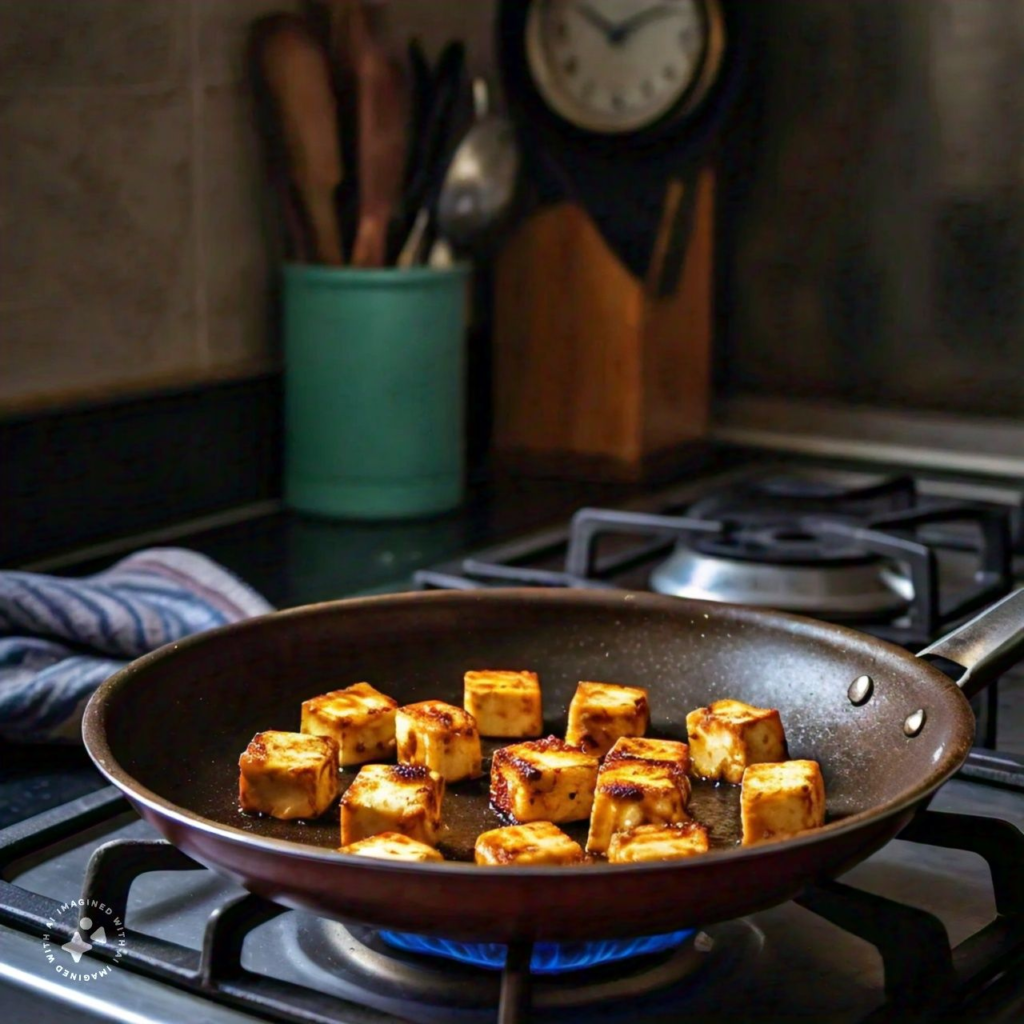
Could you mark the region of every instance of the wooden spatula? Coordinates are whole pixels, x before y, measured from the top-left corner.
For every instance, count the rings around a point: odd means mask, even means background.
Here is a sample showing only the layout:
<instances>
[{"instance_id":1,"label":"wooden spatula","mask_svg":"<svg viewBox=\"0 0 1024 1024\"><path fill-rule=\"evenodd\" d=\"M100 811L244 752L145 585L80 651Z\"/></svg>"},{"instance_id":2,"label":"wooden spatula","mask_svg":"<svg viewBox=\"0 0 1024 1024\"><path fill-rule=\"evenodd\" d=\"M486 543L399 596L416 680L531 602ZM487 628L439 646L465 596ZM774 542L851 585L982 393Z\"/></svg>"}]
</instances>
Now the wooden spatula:
<instances>
[{"instance_id":1,"label":"wooden spatula","mask_svg":"<svg viewBox=\"0 0 1024 1024\"><path fill-rule=\"evenodd\" d=\"M386 264L389 225L400 204L406 161L409 97L401 64L388 47L383 26L383 8L378 4L368 4L360 0L339 0L344 12L338 21L346 27L347 38L342 42L356 90L358 154L359 216L351 263L357 267L378 267Z\"/></svg>"},{"instance_id":2,"label":"wooden spatula","mask_svg":"<svg viewBox=\"0 0 1024 1024\"><path fill-rule=\"evenodd\" d=\"M279 118L287 156L288 174L301 203L311 236L314 260L336 266L345 262L335 202L336 192L342 180L343 169L338 137L338 116L328 54L301 17L282 14L264 35L261 66Z\"/></svg>"}]
</instances>

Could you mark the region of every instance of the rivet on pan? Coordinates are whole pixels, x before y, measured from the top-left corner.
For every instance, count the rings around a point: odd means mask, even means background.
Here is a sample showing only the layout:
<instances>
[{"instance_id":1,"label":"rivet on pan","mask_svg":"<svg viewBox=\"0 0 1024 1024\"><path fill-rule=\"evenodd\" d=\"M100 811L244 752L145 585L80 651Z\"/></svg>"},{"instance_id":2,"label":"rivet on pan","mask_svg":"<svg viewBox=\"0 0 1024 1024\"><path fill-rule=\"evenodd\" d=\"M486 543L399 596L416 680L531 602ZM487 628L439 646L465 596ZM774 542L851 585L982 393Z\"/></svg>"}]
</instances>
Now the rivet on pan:
<instances>
[{"instance_id":1,"label":"rivet on pan","mask_svg":"<svg viewBox=\"0 0 1024 1024\"><path fill-rule=\"evenodd\" d=\"M873 692L873 681L869 675L860 675L851 683L848 692L849 699L853 705L859 706L867 702L870 698Z\"/></svg>"},{"instance_id":2,"label":"rivet on pan","mask_svg":"<svg viewBox=\"0 0 1024 1024\"><path fill-rule=\"evenodd\" d=\"M926 719L926 712L922 709L918 709L910 714L905 720L903 730L906 736L911 737L917 736L921 732Z\"/></svg>"}]
</instances>

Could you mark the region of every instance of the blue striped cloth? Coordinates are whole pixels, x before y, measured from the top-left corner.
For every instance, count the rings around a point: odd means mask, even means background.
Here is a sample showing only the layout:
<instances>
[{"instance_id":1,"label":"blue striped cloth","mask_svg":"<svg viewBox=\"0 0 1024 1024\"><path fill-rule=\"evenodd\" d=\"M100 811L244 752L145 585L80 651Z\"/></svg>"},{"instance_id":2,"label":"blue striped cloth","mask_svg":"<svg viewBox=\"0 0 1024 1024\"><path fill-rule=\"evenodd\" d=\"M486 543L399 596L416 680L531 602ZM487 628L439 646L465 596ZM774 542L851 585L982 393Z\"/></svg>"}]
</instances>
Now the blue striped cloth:
<instances>
[{"instance_id":1,"label":"blue striped cloth","mask_svg":"<svg viewBox=\"0 0 1024 1024\"><path fill-rule=\"evenodd\" d=\"M222 567L197 552L175 548L153 548L133 554L107 570L87 578L62 578L16 571L0 572L0 737L21 742L80 742L80 724L85 702L102 681L132 659L188 635L273 610L262 597Z\"/></svg>"}]
</instances>

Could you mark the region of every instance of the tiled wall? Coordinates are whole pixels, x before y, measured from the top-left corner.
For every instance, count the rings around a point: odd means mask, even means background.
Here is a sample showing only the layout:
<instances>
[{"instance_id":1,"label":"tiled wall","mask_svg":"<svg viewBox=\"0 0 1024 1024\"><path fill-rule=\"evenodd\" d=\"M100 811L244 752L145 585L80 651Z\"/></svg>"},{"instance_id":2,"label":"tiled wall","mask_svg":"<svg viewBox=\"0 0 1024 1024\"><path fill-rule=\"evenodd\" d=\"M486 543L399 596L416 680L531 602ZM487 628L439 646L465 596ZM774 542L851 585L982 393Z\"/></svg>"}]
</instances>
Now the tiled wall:
<instances>
[{"instance_id":1,"label":"tiled wall","mask_svg":"<svg viewBox=\"0 0 1024 1024\"><path fill-rule=\"evenodd\" d=\"M261 224L261 172L244 81L242 57L246 26L266 11L300 8L299 0L0 0L0 413L152 388L165 383L247 375L274 364L267 296L272 271ZM394 0L395 20L434 48L452 34L469 37L473 68L489 70L492 0Z\"/></svg>"}]
</instances>

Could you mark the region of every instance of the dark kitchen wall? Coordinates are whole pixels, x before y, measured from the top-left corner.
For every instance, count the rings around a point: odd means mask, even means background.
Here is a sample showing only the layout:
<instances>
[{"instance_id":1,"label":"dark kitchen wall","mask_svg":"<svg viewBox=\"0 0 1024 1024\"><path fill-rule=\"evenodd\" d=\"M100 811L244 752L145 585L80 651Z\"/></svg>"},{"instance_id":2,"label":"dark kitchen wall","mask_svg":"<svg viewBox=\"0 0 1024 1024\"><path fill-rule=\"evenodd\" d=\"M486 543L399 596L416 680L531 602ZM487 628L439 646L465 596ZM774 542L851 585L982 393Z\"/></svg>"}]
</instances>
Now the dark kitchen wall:
<instances>
[{"instance_id":1,"label":"dark kitchen wall","mask_svg":"<svg viewBox=\"0 0 1024 1024\"><path fill-rule=\"evenodd\" d=\"M718 380L725 392L820 398L987 415L1024 416L1024 0L748 0L758 25L758 42L740 123L731 134L725 168Z\"/></svg>"},{"instance_id":2,"label":"dark kitchen wall","mask_svg":"<svg viewBox=\"0 0 1024 1024\"><path fill-rule=\"evenodd\" d=\"M268 292L275 272L264 229L264 186L243 57L247 26L271 10L302 10L302 0L0 0L0 417L188 385L252 377L277 366ZM492 0L391 0L396 29L421 35L431 51L452 35L468 38L472 71L490 69Z\"/></svg>"}]
</instances>

